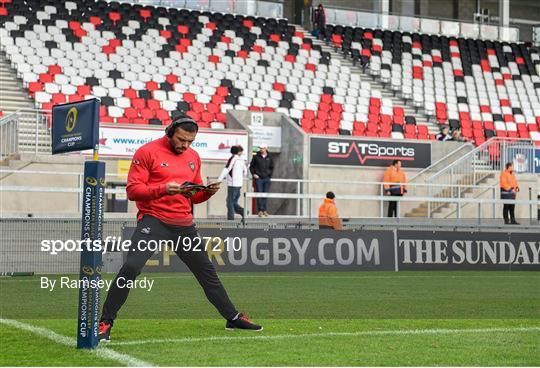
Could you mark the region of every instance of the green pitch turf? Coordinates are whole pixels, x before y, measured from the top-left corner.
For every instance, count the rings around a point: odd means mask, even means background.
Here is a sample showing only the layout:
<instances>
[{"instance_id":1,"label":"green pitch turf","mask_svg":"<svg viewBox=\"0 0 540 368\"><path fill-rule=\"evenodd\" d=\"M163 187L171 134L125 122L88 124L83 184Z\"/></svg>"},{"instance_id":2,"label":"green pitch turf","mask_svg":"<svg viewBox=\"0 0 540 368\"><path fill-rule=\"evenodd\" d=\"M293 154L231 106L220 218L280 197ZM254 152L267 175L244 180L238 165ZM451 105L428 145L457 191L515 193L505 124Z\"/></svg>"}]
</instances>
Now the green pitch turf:
<instances>
[{"instance_id":1,"label":"green pitch turf","mask_svg":"<svg viewBox=\"0 0 540 368\"><path fill-rule=\"evenodd\" d=\"M77 351L73 346L75 339L78 291L74 289L40 290L40 277L0 278L0 365L62 366L110 366L142 364L155 365L223 366L344 365L423 365L540 366L540 274L535 272L344 272L340 273L263 273L221 274L222 280L236 305L266 327L263 332L225 331L223 322L208 303L194 278L188 274L142 274L155 280L152 292L135 289L121 311L113 329L111 344L101 344L97 351Z\"/></svg>"}]
</instances>

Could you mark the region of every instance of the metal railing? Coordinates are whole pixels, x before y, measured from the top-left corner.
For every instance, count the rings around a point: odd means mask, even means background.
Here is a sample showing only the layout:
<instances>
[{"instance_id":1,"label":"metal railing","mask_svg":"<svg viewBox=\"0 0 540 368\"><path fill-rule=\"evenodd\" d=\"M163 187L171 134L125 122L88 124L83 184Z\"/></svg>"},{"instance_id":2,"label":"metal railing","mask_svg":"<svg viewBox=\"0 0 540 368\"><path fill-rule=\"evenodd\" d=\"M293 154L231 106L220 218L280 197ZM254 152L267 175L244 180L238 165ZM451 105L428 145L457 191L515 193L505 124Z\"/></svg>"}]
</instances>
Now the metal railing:
<instances>
[{"instance_id":1,"label":"metal railing","mask_svg":"<svg viewBox=\"0 0 540 368\"><path fill-rule=\"evenodd\" d=\"M502 138L496 137L487 141L443 169L427 178L425 182L428 186L428 197L463 198L465 194L469 194L479 185L496 178L496 174L505 168L506 163L510 162L514 163L514 168L517 173L534 173L535 146L533 141L528 139ZM428 202L428 211L430 215L446 206L446 202ZM459 187L452 186L458 184L468 189L463 190ZM442 191L438 190L441 186L445 187ZM458 213L460 209L458 205L457 209Z\"/></svg>"},{"instance_id":2,"label":"metal railing","mask_svg":"<svg viewBox=\"0 0 540 368\"><path fill-rule=\"evenodd\" d=\"M7 116L0 120L0 125L2 133L2 144L0 147L0 157L4 158L10 155L20 153L50 153L51 137L50 128L51 110L27 109L20 109L15 112Z\"/></svg>"},{"instance_id":3,"label":"metal railing","mask_svg":"<svg viewBox=\"0 0 540 368\"><path fill-rule=\"evenodd\" d=\"M497 40L515 42L519 41L519 28L515 27L502 27L495 24L478 23L459 21L437 17L401 15L402 14L392 12L384 13L367 10L361 10L343 7L329 6L331 7L325 7L326 23L347 26L380 29L384 29L431 34L470 38L477 38L491 40Z\"/></svg>"},{"instance_id":4,"label":"metal railing","mask_svg":"<svg viewBox=\"0 0 540 368\"><path fill-rule=\"evenodd\" d=\"M528 219L531 224L537 225L537 220L534 215L534 211L540 204L540 200L536 199L532 199L532 194L529 190L529 199L525 200L521 199L517 200L505 200L494 198L450 198L418 197L404 196L400 197L379 195L340 195L339 199L347 202L356 201L368 202L370 201L391 202L397 202L397 218L403 217L401 214L402 203L421 202L432 203L432 202L452 204L459 208L459 206L470 204L477 206L477 214L475 218L480 225L482 219L485 218L482 214L486 205L496 205L513 204L517 206L527 206L528 214ZM311 220L316 217L311 209L314 200L320 201L325 198L325 194L307 194L285 193L276 193L244 192L245 204L249 198L288 199L294 199L307 201L309 210L306 214L298 214L292 217L306 218ZM244 208L244 218L248 215L247 205ZM461 219L458 210L456 218ZM382 211L379 216L380 218L384 217Z\"/></svg>"},{"instance_id":5,"label":"metal railing","mask_svg":"<svg viewBox=\"0 0 540 368\"><path fill-rule=\"evenodd\" d=\"M446 217L462 218L462 209L466 206L482 201L491 203L491 217L496 218L495 204L499 202L498 198L499 194L498 185L488 185L465 183L447 183L411 182L406 184L407 196L406 207L402 206L403 214L407 212L414 212L414 209L426 204L432 209L438 209L442 206L456 205L456 209L449 213ZM46 193L78 193L78 206L80 205L83 186L83 172L26 170L0 169L1 180L0 185L0 192L23 193L41 192ZM296 199L295 216L306 217L310 215L311 208L306 196L314 196L321 199L327 187L345 186L349 188L358 188L358 194L365 193L373 193L368 196L370 201L377 201L377 206L372 206L374 211L378 211L380 217L384 216L385 202L396 199L386 195L385 184L393 184L376 181L351 181L329 180L287 179L273 178L272 183L291 183L295 184L289 193L280 193L288 196L292 195ZM9 175L38 175L43 179L39 182L50 182L45 176L50 175L74 176L77 180L70 186L5 185L4 179ZM246 199L260 197L266 195L259 193L255 195L251 188L251 179L246 179L244 187L246 191ZM105 177L117 179L115 184L120 184L126 178L114 173L108 173ZM106 188L105 194L125 194L125 189ZM211 208L215 208L215 199L207 201L207 216L211 217ZM477 193L477 198L465 198L466 193ZM340 200L347 199L348 195L337 194ZM426 213L425 217L432 217L434 210ZM275 198L275 193L270 193L269 198ZM529 192L529 201L533 195ZM438 195L430 195L431 191ZM208 180L214 179L209 177Z\"/></svg>"},{"instance_id":6,"label":"metal railing","mask_svg":"<svg viewBox=\"0 0 540 368\"><path fill-rule=\"evenodd\" d=\"M413 182L422 176L430 173L431 172L436 172L440 171L439 167L443 166L445 167L451 163L455 161L455 156L466 149L471 151L475 148L472 144L467 142L460 145L455 149L451 151L436 161L426 168L423 169L410 178L408 182Z\"/></svg>"},{"instance_id":7,"label":"metal railing","mask_svg":"<svg viewBox=\"0 0 540 368\"><path fill-rule=\"evenodd\" d=\"M1 119L0 120L0 161L15 154L18 153L18 116L15 114L11 114Z\"/></svg>"}]
</instances>

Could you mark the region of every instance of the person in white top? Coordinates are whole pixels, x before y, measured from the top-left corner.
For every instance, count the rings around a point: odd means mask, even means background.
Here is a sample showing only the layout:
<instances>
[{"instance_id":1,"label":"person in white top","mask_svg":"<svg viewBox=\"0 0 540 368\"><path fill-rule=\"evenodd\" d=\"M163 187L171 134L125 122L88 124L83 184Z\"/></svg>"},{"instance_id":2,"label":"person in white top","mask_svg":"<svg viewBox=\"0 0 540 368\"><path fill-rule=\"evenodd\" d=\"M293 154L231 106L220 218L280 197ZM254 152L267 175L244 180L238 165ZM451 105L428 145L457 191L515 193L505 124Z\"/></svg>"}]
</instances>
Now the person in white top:
<instances>
[{"instance_id":1,"label":"person in white top","mask_svg":"<svg viewBox=\"0 0 540 368\"><path fill-rule=\"evenodd\" d=\"M222 171L217 181L223 181L226 177L227 181L227 186L228 190L226 203L227 207L227 220L234 220L234 213L239 214L243 217L244 210L238 203L240 196L241 189L243 185L244 178L247 173L247 168L245 160L241 157L243 153L243 149L240 145L231 147L231 156Z\"/></svg>"}]
</instances>

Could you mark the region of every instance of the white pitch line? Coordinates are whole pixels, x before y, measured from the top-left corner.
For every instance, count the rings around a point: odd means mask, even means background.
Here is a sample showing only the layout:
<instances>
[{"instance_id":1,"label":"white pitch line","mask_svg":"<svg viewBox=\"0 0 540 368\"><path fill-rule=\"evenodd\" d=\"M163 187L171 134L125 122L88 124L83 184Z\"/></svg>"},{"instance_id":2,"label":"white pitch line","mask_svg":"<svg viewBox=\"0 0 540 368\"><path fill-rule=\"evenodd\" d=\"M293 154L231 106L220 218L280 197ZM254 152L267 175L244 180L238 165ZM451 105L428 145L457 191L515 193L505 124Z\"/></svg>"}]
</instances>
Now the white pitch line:
<instances>
[{"instance_id":1,"label":"white pitch line","mask_svg":"<svg viewBox=\"0 0 540 368\"><path fill-rule=\"evenodd\" d=\"M12 327L32 333L69 347L76 348L77 344L76 339L61 335L49 329L32 325L15 320L0 318L0 323ZM95 354L101 358L109 359L128 366L143 366L148 367L152 364L138 359L126 354L120 353L108 348L99 346L97 349L88 349L88 351Z\"/></svg>"},{"instance_id":2,"label":"white pitch line","mask_svg":"<svg viewBox=\"0 0 540 368\"><path fill-rule=\"evenodd\" d=\"M266 335L248 336L219 336L178 338L174 339L169 338L161 339L138 340L130 341L110 342L109 344L115 346L151 344L174 343L189 343L200 342L223 341L269 340L275 340L295 338L334 337L356 337L363 336L400 335L416 335L439 334L448 334L471 333L475 334L501 332L540 332L540 327L519 327L517 328L488 328L466 329L422 329L400 330L376 330L352 332L333 332L323 333L301 334Z\"/></svg>"}]
</instances>

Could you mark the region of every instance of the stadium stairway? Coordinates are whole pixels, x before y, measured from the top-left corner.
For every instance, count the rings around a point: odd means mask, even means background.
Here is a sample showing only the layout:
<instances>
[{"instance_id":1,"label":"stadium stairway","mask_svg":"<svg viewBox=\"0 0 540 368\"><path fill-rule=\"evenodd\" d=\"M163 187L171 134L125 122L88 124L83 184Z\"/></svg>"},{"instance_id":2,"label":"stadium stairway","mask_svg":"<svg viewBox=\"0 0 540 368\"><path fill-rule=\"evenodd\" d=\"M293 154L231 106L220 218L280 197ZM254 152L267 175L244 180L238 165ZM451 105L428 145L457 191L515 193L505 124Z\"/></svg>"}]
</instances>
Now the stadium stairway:
<instances>
[{"instance_id":1,"label":"stadium stairway","mask_svg":"<svg viewBox=\"0 0 540 368\"><path fill-rule=\"evenodd\" d=\"M439 218L450 218L455 215L456 209L454 204L444 203L435 203L434 201L431 211L432 212L431 216ZM476 173L476 181L478 185L487 186L491 186L495 185L498 178L494 172L484 172ZM492 193L487 193L485 188L472 188L468 187L460 190L459 198L479 198L486 195L490 195ZM426 218L429 216L427 203L423 203L405 214L405 217L419 217ZM449 188L445 188L433 196L436 198L453 198L457 197L455 189ZM453 184L460 185L466 185L472 181L472 174L464 175L458 180ZM466 205L462 206L463 209Z\"/></svg>"},{"instance_id":2,"label":"stadium stairway","mask_svg":"<svg viewBox=\"0 0 540 368\"><path fill-rule=\"evenodd\" d=\"M347 66L350 68L352 74L360 75L361 79L370 83L372 89L379 90L383 98L389 98L397 106L402 106L405 111L405 115L415 116L418 125L425 125L428 127L429 133L435 135L439 133L440 131L437 124L430 121L428 117L419 110L411 105L410 100L406 100L395 94L391 90L387 89L382 82L370 74L363 72L361 68L357 65L354 65L349 58L345 58L342 54L338 52L332 47L328 45L324 42L312 36L311 32L299 25L295 25L297 31L304 32L305 38L313 39L313 44L320 45L324 51L329 52L332 56L332 57L340 60L342 65Z\"/></svg>"},{"instance_id":3,"label":"stadium stairway","mask_svg":"<svg viewBox=\"0 0 540 368\"><path fill-rule=\"evenodd\" d=\"M16 71L11 66L4 53L0 51L0 108L4 113L5 117L19 111L18 137L19 141L19 153L31 153L46 154L50 153L50 135L45 116L39 115L31 111L35 108L33 100L28 96L21 80L16 75ZM36 132L39 134L36 142Z\"/></svg>"},{"instance_id":4,"label":"stadium stairway","mask_svg":"<svg viewBox=\"0 0 540 368\"><path fill-rule=\"evenodd\" d=\"M0 51L0 108L6 116L20 109L34 109L34 102L27 96L26 90L21 82L16 76L16 72L11 66L4 53Z\"/></svg>"}]
</instances>

